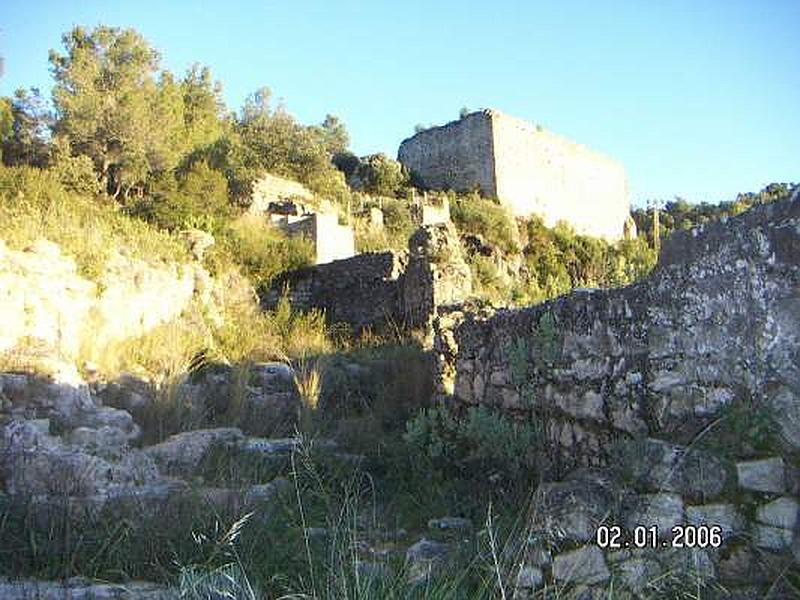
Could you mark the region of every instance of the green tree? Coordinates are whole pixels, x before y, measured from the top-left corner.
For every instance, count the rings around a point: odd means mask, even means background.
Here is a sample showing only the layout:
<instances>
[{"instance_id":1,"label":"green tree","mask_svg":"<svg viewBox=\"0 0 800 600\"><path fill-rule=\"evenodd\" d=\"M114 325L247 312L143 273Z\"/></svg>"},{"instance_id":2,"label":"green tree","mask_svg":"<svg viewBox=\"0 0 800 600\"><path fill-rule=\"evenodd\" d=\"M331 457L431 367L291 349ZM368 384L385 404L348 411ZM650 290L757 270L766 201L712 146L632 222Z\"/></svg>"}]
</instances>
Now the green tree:
<instances>
[{"instance_id":1,"label":"green tree","mask_svg":"<svg viewBox=\"0 0 800 600\"><path fill-rule=\"evenodd\" d=\"M50 129L52 116L47 109L46 104L38 89L32 87L30 90L18 89L12 99L4 99L5 108L0 107L0 136L2 136L2 150L3 162L10 166L19 165L46 166L49 158L49 147Z\"/></svg>"},{"instance_id":2,"label":"green tree","mask_svg":"<svg viewBox=\"0 0 800 600\"><path fill-rule=\"evenodd\" d=\"M224 134L224 116L225 108L221 97L222 91L221 85L217 82L213 82L210 69L194 64L187 72L180 84L183 97L184 115L184 145L187 153L214 143Z\"/></svg>"},{"instance_id":3,"label":"green tree","mask_svg":"<svg viewBox=\"0 0 800 600\"><path fill-rule=\"evenodd\" d=\"M329 140L321 139L320 128L303 126L288 113L282 104L273 109L270 105L271 94L269 88L261 88L248 98L242 110L236 129L239 139L231 141L231 149L237 152L228 154L243 162L241 166L249 170L261 170L300 181L319 194L341 202L346 199L348 192L343 175L336 170L331 161ZM236 148L240 140L241 146Z\"/></svg>"},{"instance_id":4,"label":"green tree","mask_svg":"<svg viewBox=\"0 0 800 600\"><path fill-rule=\"evenodd\" d=\"M183 114L181 88L168 73L164 73L156 80L159 64L159 55L136 30L99 26L90 32L78 26L62 37L65 54L50 50L50 62L55 81L53 96L57 116L56 131L68 139L75 153L90 156L105 188L116 198L122 191L126 197L135 186L141 190L147 176L154 171L172 168L177 163Z\"/></svg>"},{"instance_id":5,"label":"green tree","mask_svg":"<svg viewBox=\"0 0 800 600\"><path fill-rule=\"evenodd\" d=\"M152 178L149 195L132 209L135 213L165 229L176 230L188 227L198 227L215 232L221 228L223 222L231 216L233 211L229 201L227 182L223 174L209 167L205 161L198 161L193 164L185 174L179 175L177 179L168 171Z\"/></svg>"},{"instance_id":6,"label":"green tree","mask_svg":"<svg viewBox=\"0 0 800 600\"><path fill-rule=\"evenodd\" d=\"M328 114L320 126L313 129L326 149L330 157L343 153L347 150L350 140L349 135L345 126L338 117Z\"/></svg>"}]
</instances>

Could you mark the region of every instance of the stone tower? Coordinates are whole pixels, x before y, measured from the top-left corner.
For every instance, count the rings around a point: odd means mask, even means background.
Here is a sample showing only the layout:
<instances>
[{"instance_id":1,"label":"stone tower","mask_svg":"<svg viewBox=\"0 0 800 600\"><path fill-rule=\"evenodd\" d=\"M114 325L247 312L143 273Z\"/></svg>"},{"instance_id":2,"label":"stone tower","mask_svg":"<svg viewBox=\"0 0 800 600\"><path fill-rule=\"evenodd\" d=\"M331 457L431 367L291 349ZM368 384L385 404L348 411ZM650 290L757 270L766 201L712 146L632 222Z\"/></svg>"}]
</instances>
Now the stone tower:
<instances>
[{"instance_id":1,"label":"stone tower","mask_svg":"<svg viewBox=\"0 0 800 600\"><path fill-rule=\"evenodd\" d=\"M496 197L517 216L540 215L548 226L552 226L561 219L570 223L578 232L612 240L622 238L630 212L625 171L622 165L586 147L544 130L537 126L491 109L470 113L457 121L425 130L401 142L397 158L428 188L467 191L478 187L484 195Z\"/></svg>"}]
</instances>

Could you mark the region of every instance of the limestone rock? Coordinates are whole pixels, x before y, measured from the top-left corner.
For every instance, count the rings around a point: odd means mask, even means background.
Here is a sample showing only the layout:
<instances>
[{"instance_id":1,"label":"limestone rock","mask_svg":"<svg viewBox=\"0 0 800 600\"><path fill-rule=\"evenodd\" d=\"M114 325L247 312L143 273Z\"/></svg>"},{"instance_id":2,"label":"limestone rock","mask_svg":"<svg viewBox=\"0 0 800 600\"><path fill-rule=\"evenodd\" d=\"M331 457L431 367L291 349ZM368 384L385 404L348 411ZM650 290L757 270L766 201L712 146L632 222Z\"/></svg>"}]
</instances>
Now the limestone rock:
<instances>
[{"instance_id":1,"label":"limestone rock","mask_svg":"<svg viewBox=\"0 0 800 600\"><path fill-rule=\"evenodd\" d=\"M467 533L471 531L473 527L472 521L470 519L458 517L450 517L449 516L428 520L428 528L432 530L459 533Z\"/></svg>"},{"instance_id":2,"label":"limestone rock","mask_svg":"<svg viewBox=\"0 0 800 600\"><path fill-rule=\"evenodd\" d=\"M243 433L237 428L214 428L189 431L173 435L163 442L146 448L145 452L154 459L160 468L166 473L185 476L190 476L196 472L209 451L215 444L236 442L243 439Z\"/></svg>"},{"instance_id":3,"label":"limestone rock","mask_svg":"<svg viewBox=\"0 0 800 600\"><path fill-rule=\"evenodd\" d=\"M720 494L729 478L723 462L716 457L700 451L688 449L656 439L646 440L621 444L617 449L616 464L623 478L632 479L645 490L654 491L665 491L707 498L712 498Z\"/></svg>"},{"instance_id":4,"label":"limestone rock","mask_svg":"<svg viewBox=\"0 0 800 600\"><path fill-rule=\"evenodd\" d=\"M653 559L641 556L631 558L620 562L615 566L614 570L623 586L638 595L644 595L650 586L656 583L662 574L662 570L658 562Z\"/></svg>"},{"instance_id":5,"label":"limestone rock","mask_svg":"<svg viewBox=\"0 0 800 600\"><path fill-rule=\"evenodd\" d=\"M692 525L699 526L699 525L716 526L720 527L723 541L730 536L736 534L741 533L745 528L745 519L733 504L708 504L706 505L687 506L686 510L687 522Z\"/></svg>"},{"instance_id":6,"label":"limestone rock","mask_svg":"<svg viewBox=\"0 0 800 600\"><path fill-rule=\"evenodd\" d=\"M667 493L658 493L656 494L644 494L637 497L633 505L627 512L625 522L628 530L632 531L637 527L643 527L648 528L653 526L657 527L659 537L672 538L672 528L683 523L684 519L683 502L680 495Z\"/></svg>"},{"instance_id":7,"label":"limestone rock","mask_svg":"<svg viewBox=\"0 0 800 600\"><path fill-rule=\"evenodd\" d=\"M800 508L800 504L795 498L789 497L781 497L757 508L756 518L760 523L789 530L793 530L797 527Z\"/></svg>"},{"instance_id":8,"label":"limestone rock","mask_svg":"<svg viewBox=\"0 0 800 600\"><path fill-rule=\"evenodd\" d=\"M437 542L423 538L407 549L405 559L409 584L420 584L437 575L452 554L452 547L448 544Z\"/></svg>"},{"instance_id":9,"label":"limestone rock","mask_svg":"<svg viewBox=\"0 0 800 600\"><path fill-rule=\"evenodd\" d=\"M615 495L614 481L601 471L578 470L563 482L541 484L536 495L541 499L537 513L538 519L534 526L557 539L561 539L584 542L594 539L597 527L608 520L614 510Z\"/></svg>"},{"instance_id":10,"label":"limestone rock","mask_svg":"<svg viewBox=\"0 0 800 600\"><path fill-rule=\"evenodd\" d=\"M518 572L515 583L515 597L525 597L529 596L536 590L542 586L544 582L544 577L541 569L534 566L522 566Z\"/></svg>"},{"instance_id":11,"label":"limestone rock","mask_svg":"<svg viewBox=\"0 0 800 600\"><path fill-rule=\"evenodd\" d=\"M794 536L792 530L766 525L756 524L753 529L753 542L755 546L769 550L778 551L789 549L792 544Z\"/></svg>"},{"instance_id":12,"label":"limestone rock","mask_svg":"<svg viewBox=\"0 0 800 600\"><path fill-rule=\"evenodd\" d=\"M187 245L194 259L198 261L202 261L207 250L215 244L215 240L212 235L202 230L192 228L180 232L180 235Z\"/></svg>"},{"instance_id":13,"label":"limestone rock","mask_svg":"<svg viewBox=\"0 0 800 600\"><path fill-rule=\"evenodd\" d=\"M133 581L121 584L96 583L84 578L73 578L63 582L32 580L18 580L0 579L0 597L10 600L60 600L66 598L73 600L172 600L176 597L177 591L160 585L144 582Z\"/></svg>"},{"instance_id":14,"label":"limestone rock","mask_svg":"<svg viewBox=\"0 0 800 600\"><path fill-rule=\"evenodd\" d=\"M596 545L583 547L572 551L555 556L553 563L553 577L558 584L572 583L593 584L605 581L611 577L602 552Z\"/></svg>"}]
</instances>

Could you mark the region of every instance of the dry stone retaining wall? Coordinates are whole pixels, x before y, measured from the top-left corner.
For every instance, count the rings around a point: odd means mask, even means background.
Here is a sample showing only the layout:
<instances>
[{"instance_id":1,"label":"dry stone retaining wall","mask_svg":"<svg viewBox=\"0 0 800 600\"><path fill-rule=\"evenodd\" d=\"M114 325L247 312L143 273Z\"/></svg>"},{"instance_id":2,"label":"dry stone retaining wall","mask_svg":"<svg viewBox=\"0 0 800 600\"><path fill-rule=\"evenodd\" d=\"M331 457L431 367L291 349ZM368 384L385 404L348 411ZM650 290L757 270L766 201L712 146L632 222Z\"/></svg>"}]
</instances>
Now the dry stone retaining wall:
<instances>
[{"instance_id":1,"label":"dry stone retaining wall","mask_svg":"<svg viewBox=\"0 0 800 600\"><path fill-rule=\"evenodd\" d=\"M440 400L462 410L480 404L540 425L546 474L562 480L540 484L514 597L533 598L549 585L584 589L589 597L604 597L610 587L632 591L635 597L675 597L688 586L718 598L794 597L798 588L785 575L796 572L800 559L800 342L800 200L796 191L793 199L757 207L743 215L689 232L676 233L666 242L657 270L647 279L626 289L579 291L531 308L474 314L451 311L436 320L437 389ZM603 527L620 527L622 546L598 546L597 531ZM644 548L633 548L635 529L657 527L658 537ZM717 528L717 542L698 544L701 528ZM723 446L703 444L720 430L727 430ZM774 428L760 443L758 429L767 417ZM674 537L686 531L682 546L673 547Z\"/></svg>"}]
</instances>

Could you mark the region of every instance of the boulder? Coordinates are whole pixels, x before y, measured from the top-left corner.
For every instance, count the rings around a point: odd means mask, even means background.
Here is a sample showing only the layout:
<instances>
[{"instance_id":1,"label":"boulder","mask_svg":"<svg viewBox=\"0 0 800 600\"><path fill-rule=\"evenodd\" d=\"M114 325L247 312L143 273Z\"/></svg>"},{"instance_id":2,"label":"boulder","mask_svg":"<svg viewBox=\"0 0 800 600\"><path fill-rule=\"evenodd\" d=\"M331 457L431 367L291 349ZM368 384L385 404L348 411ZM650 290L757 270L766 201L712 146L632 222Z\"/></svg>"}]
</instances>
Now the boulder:
<instances>
[{"instance_id":1,"label":"boulder","mask_svg":"<svg viewBox=\"0 0 800 600\"><path fill-rule=\"evenodd\" d=\"M146 448L145 452L154 459L159 468L165 473L178 476L191 477L198 471L211 448L217 444L230 444L242 440L244 436L239 428L214 428L189 431L176 434L161 443Z\"/></svg>"}]
</instances>

